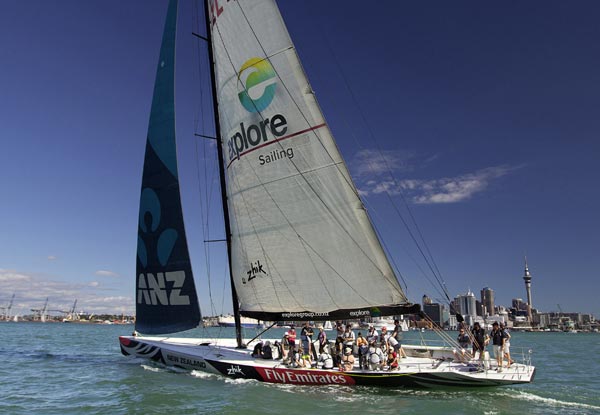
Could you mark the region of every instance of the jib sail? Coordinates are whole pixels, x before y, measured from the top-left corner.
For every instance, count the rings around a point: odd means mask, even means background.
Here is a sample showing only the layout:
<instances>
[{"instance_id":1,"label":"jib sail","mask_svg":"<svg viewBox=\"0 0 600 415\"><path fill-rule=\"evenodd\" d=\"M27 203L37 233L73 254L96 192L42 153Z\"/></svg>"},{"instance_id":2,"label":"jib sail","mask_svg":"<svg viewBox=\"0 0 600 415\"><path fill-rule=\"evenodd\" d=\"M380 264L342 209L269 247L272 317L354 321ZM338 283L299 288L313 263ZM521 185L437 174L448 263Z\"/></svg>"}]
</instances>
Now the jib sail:
<instances>
[{"instance_id":1,"label":"jib sail","mask_svg":"<svg viewBox=\"0 0 600 415\"><path fill-rule=\"evenodd\" d=\"M162 334L187 330L198 326L201 318L188 250L181 206L176 153L174 92L175 47L177 12L177 0L171 0L169 3L156 77L147 138L141 192L138 231L136 278L136 330L149 334Z\"/></svg>"}]
</instances>

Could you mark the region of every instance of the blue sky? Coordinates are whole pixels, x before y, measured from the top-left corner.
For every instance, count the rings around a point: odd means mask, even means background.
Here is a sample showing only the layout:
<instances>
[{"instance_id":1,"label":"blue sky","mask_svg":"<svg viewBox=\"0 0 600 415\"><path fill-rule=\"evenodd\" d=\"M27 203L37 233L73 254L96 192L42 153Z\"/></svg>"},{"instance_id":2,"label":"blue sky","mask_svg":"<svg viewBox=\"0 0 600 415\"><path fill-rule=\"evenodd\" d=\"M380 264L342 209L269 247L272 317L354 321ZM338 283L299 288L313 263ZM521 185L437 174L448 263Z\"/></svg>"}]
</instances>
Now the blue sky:
<instances>
[{"instance_id":1,"label":"blue sky","mask_svg":"<svg viewBox=\"0 0 600 415\"><path fill-rule=\"evenodd\" d=\"M476 2L369 2L313 1L279 3L314 90L368 208L407 285L409 298L419 302L423 294L440 298L411 257L425 267L388 199L388 193L405 213L400 190L411 209L452 295L493 287L499 304L509 304L512 297L524 298L523 257L526 253L532 275L533 304L540 309L591 312L599 317L600 212L600 98L600 4L592 1L511 1L495 4ZM133 312L136 234L144 145L166 1L64 1L54 4L38 1L0 3L0 48L3 57L0 81L0 190L0 306L16 291L16 312L39 306L50 296L51 308L67 308L77 297L82 310ZM191 33L193 5L181 0L177 97L180 167L189 243L204 314L230 311L222 246L212 243L210 267L205 266L205 240L223 237L216 186L212 184L208 233L204 221L204 185L196 163L211 147L193 137L194 131L210 131L210 124L198 127L210 114L198 115L206 102L206 89L201 101L198 85L198 49ZM394 181L382 167L382 157L393 170ZM206 292L209 268L213 306Z\"/></svg>"}]
</instances>

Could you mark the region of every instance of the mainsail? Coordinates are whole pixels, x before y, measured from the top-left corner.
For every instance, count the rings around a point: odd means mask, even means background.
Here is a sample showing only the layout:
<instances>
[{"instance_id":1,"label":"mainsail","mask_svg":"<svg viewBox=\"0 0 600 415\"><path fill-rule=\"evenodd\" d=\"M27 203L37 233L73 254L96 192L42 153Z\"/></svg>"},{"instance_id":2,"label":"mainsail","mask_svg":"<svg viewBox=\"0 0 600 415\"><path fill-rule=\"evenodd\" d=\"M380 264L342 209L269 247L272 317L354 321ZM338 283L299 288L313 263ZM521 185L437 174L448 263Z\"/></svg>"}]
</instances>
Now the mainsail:
<instances>
[{"instance_id":1,"label":"mainsail","mask_svg":"<svg viewBox=\"0 0 600 415\"><path fill-rule=\"evenodd\" d=\"M274 0L231 1L210 1L210 8L217 95L227 182L226 186L231 226L232 273L242 315L264 320L275 320L352 318L410 312L404 305L407 300L387 259L315 98Z\"/></svg>"},{"instance_id":2,"label":"mainsail","mask_svg":"<svg viewBox=\"0 0 600 415\"><path fill-rule=\"evenodd\" d=\"M197 327L201 319L188 250L181 205L176 156L174 89L176 21L177 17L177 0L171 0L169 3L156 77L148 131L143 172L138 231L136 277L136 330L149 334L161 334L181 331Z\"/></svg>"}]
</instances>

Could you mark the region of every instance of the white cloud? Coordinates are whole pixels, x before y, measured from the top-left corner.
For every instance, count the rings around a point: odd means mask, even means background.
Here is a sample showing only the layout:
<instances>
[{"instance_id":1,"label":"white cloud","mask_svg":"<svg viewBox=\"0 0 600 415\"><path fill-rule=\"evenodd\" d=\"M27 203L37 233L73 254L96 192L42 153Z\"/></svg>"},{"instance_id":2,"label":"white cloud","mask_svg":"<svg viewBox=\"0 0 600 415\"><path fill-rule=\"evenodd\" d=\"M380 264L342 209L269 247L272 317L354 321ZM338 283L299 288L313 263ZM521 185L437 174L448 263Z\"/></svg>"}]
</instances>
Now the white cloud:
<instances>
[{"instance_id":1,"label":"white cloud","mask_svg":"<svg viewBox=\"0 0 600 415\"><path fill-rule=\"evenodd\" d=\"M77 306L78 310L96 314L117 313L134 314L134 300L133 296L114 295L114 289L101 287L100 283L96 281L80 282L70 282L43 275L21 272L13 270L0 269L0 282L2 289L2 293L0 297L0 305L7 303L15 292L15 301L13 307L13 314L31 314L30 308L40 308L48 297L49 301L49 309L58 310L69 310L74 300L78 299Z\"/></svg>"},{"instance_id":2,"label":"white cloud","mask_svg":"<svg viewBox=\"0 0 600 415\"><path fill-rule=\"evenodd\" d=\"M413 194L411 198L416 204L456 203L470 198L475 194L484 191L493 180L505 176L520 167L502 166L497 166L478 170L478 171L451 178L445 178L420 182L414 188L419 194Z\"/></svg>"},{"instance_id":3,"label":"white cloud","mask_svg":"<svg viewBox=\"0 0 600 415\"><path fill-rule=\"evenodd\" d=\"M392 171L397 171L410 170L410 166L409 161L414 157L414 153L410 152L405 152L393 150L381 150L383 151L369 149L365 149L358 152L355 156L352 162L352 171L360 177L377 176L388 174Z\"/></svg>"},{"instance_id":4,"label":"white cloud","mask_svg":"<svg viewBox=\"0 0 600 415\"><path fill-rule=\"evenodd\" d=\"M54 261L58 259L57 257L53 255L50 255L46 258L50 261Z\"/></svg>"},{"instance_id":5,"label":"white cloud","mask_svg":"<svg viewBox=\"0 0 600 415\"><path fill-rule=\"evenodd\" d=\"M424 180L420 179L407 179L397 182L390 180L370 181L361 187L361 194L374 194L387 193L394 195L403 194L414 203L421 204L455 203L467 200L477 193L484 191L490 184L494 180L504 176L523 166L509 166L503 165L483 169L454 177L447 177L439 179Z\"/></svg>"},{"instance_id":6,"label":"white cloud","mask_svg":"<svg viewBox=\"0 0 600 415\"><path fill-rule=\"evenodd\" d=\"M105 277L120 277L120 275L114 272L106 270L99 270L95 272L95 275Z\"/></svg>"}]
</instances>

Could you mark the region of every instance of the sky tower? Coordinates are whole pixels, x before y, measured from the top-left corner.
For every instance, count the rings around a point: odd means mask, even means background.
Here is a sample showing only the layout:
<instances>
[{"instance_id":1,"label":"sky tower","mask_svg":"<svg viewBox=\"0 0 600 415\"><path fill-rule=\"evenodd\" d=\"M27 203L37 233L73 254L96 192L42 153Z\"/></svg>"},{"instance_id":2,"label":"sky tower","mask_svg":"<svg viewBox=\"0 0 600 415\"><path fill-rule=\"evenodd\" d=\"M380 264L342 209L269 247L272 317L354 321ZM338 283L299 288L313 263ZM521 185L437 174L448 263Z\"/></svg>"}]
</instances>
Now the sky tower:
<instances>
[{"instance_id":1,"label":"sky tower","mask_svg":"<svg viewBox=\"0 0 600 415\"><path fill-rule=\"evenodd\" d=\"M532 323L532 311L533 305L532 307L531 290L531 278L532 278L528 268L526 256L525 259L525 267L523 279L524 278L527 295L527 311L528 321Z\"/></svg>"}]
</instances>

